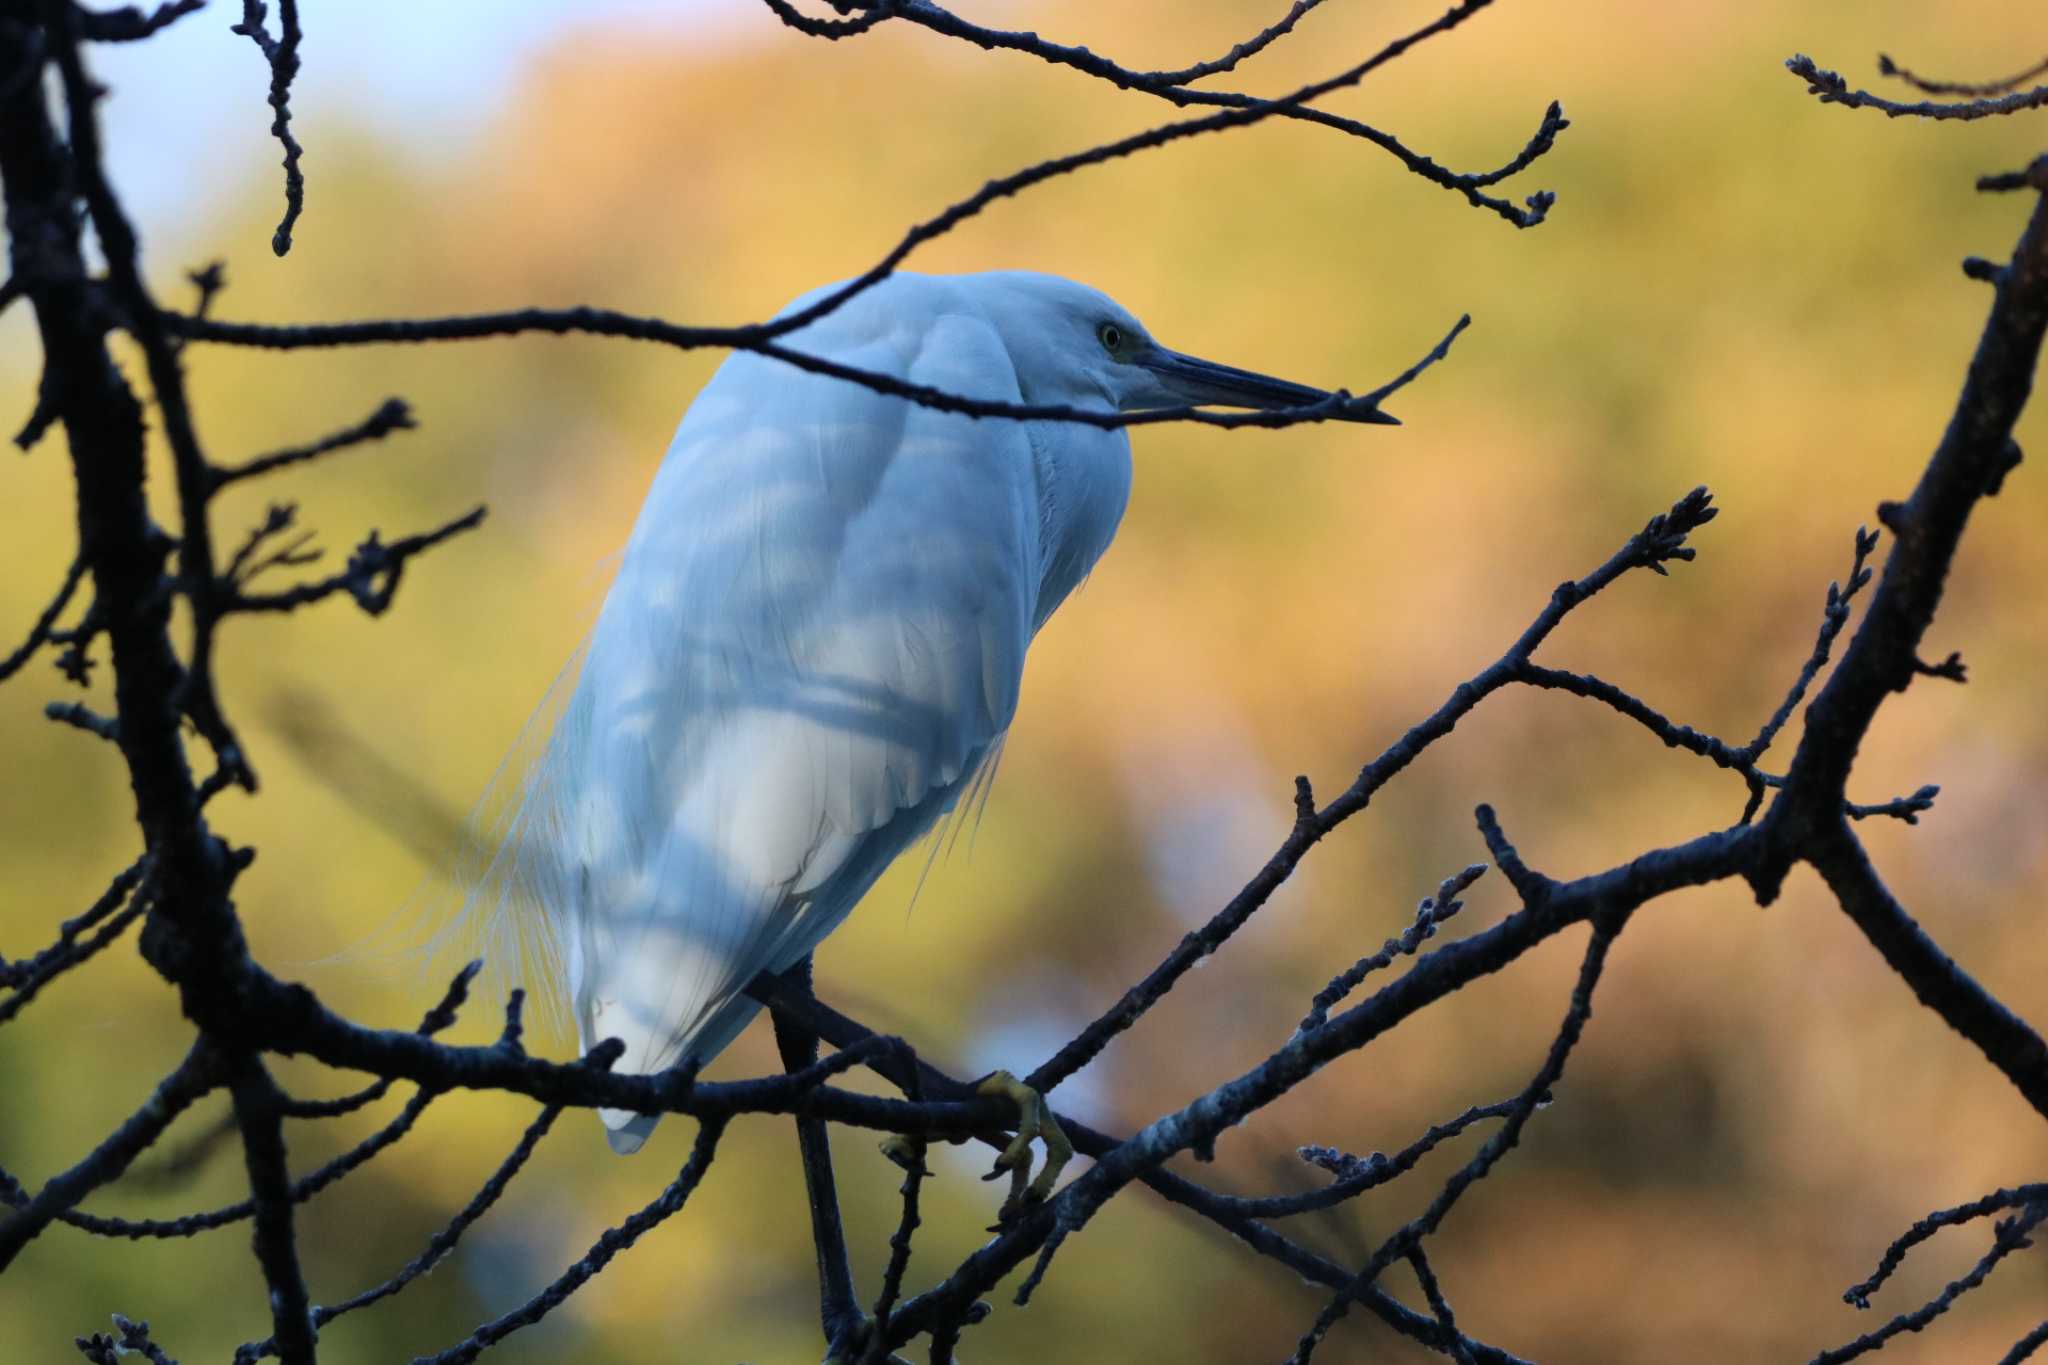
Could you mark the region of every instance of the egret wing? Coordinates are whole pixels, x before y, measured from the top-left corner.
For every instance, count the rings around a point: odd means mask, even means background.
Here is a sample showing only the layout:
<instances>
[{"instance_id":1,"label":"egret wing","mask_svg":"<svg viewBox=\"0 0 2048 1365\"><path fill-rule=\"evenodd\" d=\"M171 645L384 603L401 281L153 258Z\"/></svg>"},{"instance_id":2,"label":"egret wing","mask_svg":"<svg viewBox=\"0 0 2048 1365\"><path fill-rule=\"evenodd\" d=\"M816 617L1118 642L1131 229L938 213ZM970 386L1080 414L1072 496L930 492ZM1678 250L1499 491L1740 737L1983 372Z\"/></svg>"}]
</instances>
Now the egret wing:
<instances>
[{"instance_id":1,"label":"egret wing","mask_svg":"<svg viewBox=\"0 0 2048 1365\"><path fill-rule=\"evenodd\" d=\"M513 880L540 906L563 960L585 1045L615 1035L628 1045L620 1070L655 1071L689 1054L707 1061L753 1013L739 991L759 970L787 968L833 929L885 867L950 805L1012 719L1038 584L1038 486L1029 429L1016 423L976 423L744 354L729 361L695 402L657 476L594 631L574 696L532 781L508 852L523 862ZM947 389L1015 400L1018 388L1001 345L986 324L964 316L941 318L915 336L838 337L835 358ZM608 1111L606 1121L634 1146L651 1124Z\"/></svg>"}]
</instances>

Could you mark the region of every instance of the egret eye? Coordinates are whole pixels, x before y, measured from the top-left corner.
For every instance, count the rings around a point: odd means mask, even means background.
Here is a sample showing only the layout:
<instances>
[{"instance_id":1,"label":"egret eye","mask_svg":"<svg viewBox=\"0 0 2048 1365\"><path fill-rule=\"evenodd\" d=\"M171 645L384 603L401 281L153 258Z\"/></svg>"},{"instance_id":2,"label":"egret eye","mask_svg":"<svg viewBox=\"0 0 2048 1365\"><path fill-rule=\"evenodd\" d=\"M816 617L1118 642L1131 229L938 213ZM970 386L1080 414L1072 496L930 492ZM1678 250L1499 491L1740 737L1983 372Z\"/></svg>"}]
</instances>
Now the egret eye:
<instances>
[{"instance_id":1,"label":"egret eye","mask_svg":"<svg viewBox=\"0 0 2048 1365\"><path fill-rule=\"evenodd\" d=\"M1121 348L1124 338L1122 331L1117 325L1111 322L1104 322L1099 326L1097 335L1102 345L1113 354Z\"/></svg>"}]
</instances>

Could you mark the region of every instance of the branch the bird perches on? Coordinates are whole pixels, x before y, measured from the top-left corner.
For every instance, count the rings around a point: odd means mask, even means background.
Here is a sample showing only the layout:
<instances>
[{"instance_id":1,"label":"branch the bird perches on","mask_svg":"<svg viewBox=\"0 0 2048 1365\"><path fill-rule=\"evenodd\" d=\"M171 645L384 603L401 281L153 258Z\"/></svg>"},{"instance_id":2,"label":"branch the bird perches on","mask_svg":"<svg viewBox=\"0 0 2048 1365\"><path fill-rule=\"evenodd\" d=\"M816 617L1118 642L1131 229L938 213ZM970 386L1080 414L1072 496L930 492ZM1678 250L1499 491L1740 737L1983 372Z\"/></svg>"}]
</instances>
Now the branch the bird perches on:
<instances>
[{"instance_id":1,"label":"branch the bird perches on","mask_svg":"<svg viewBox=\"0 0 2048 1365\"><path fill-rule=\"evenodd\" d=\"M1517 204L1488 192L1548 154L1569 123L1553 102L1524 148L1493 172L1458 173L1323 102L1490 7L1468 0L1330 76L1271 99L1208 86L1292 35L1320 1L1304 0L1215 60L1145 72L1075 46L973 23L928 0L838 0L830 16L764 0L783 25L830 41L903 28L1039 61L1194 114L1001 176L909 229L871 268L776 319L739 328L694 327L601 308L528 309L435 319L273 325L216 320L221 272L199 271L190 314L159 305L103 154L88 44L143 41L203 10L194 0L97 13L63 0L0 0L0 160L12 254L0 305L32 308L45 368L20 445L64 427L74 479L81 549L16 648L0 658L0 681L52 650L64 678L83 687L100 661L112 671L114 714L53 702L50 715L113 747L133 789L142 844L89 907L0 969L0 1026L17 1028L47 986L106 954L129 930L193 1028L184 1057L102 1142L34 1187L0 1170L0 1275L46 1234L165 1240L247 1222L272 1321L235 1358L314 1361L322 1328L401 1293L449 1256L507 1192L567 1107L686 1117L696 1125L686 1164L648 1202L525 1301L427 1360L469 1361L547 1316L656 1226L685 1212L745 1115L796 1120L818 1256L820 1328L836 1360L883 1361L921 1337L940 1362L990 1310L983 1298L1030 1261L1013 1297L1030 1301L1111 1198L1139 1183L1325 1295L1293 1358L1305 1362L1353 1307L1419 1346L1464 1362L1517 1360L1460 1326L1430 1248L1444 1222L1574 1081L1569 1068L1619 936L1672 891L1740 878L1767 905L1796 866L1812 866L1845 914L1929 1009L2048 1119L2048 1045L1915 922L1877 873L1851 822L1885 816L1914 823L1937 789L1859 804L1848 790L1858 749L1888 700L1922 677L1963 681L1960 656L1929 665L1920 654L1969 517L2020 461L2013 437L2048 324L2048 208L2038 198L2009 262L1965 267L1997 290L1953 418L1909 499L1879 509L1890 540L1858 530L1845 582L1828 588L1814 646L1750 741L1738 745L1683 723L1607 679L1537 661L1566 617L1639 568L1664 575L1718 511L1703 488L1679 498L1585 576L1559 585L1502 655L1461 683L1323 804L1301 778L1283 838L1239 892L1086 1025L1002 1094L931 1066L907 1040L878 1035L818 999L794 969L732 984L773 1014L786 1070L753 1080L701 1082L693 1066L639 1075L615 1038L564 1064L528 1053L519 990L490 1045L444 1043L477 978L472 965L410 1032L363 1026L252 956L232 893L254 853L214 829L208 804L231 786L258 792L256 767L216 686L218 625L233 615L298 611L345 592L372 616L391 607L406 568L483 520L481 507L418 535L364 538L342 572L260 592L249 581L311 563L296 504L279 501L223 562L211 528L220 493L413 428L411 407L391 398L356 426L235 465L208 456L184 379L194 342L285 350L574 333L731 350L865 390L864 398L1002 425L1046 421L1100 433L1166 421L1281 427L1328 420L1386 421L1381 404L1445 357L1466 320L1389 383L1355 397L1182 364L1178 405L1105 406L980 396L804 349L798 342L912 286L902 267L918 248L1003 201L1067 174L1268 121L1305 124L1377 147L1422 180L1520 228L1544 223L1556 197L1540 190ZM1329 978L1298 1027L1250 1066L1128 1133L1106 1132L1059 1111L1060 1087L1141 1021L1263 909L1314 849L1489 699L1519 685L1584 699L1732 776L1727 824L1569 880L1536 871L1489 804L1474 811L1479 862L1445 878L1402 933ZM1168 1168L1176 1156L1207 1160L1232 1128L1437 1003L1585 925L1575 981L1541 1060L1512 1094L1429 1128L1392 1156L1302 1146L1320 1186L1241 1196ZM539 1110L469 1201L388 1277L344 1300L316 1303L301 1256L303 1205L410 1136L426 1108L458 1088L525 1096ZM1090 1164L1043 1199L1017 1198L988 1240L942 1273L918 1261L931 1143L1014 1145L1019 1093L1051 1096L1050 1119ZM179 1218L132 1218L88 1210L201 1102L226 1096L230 1112L163 1167L199 1162L222 1132L241 1139L249 1197ZM2048 1213L2042 1185L2026 1183L1932 1214L1896 1240L1848 1301L1862 1308L1914 1247L1942 1230L1996 1218L1990 1251L1924 1307L1817 1359L1847 1360L1930 1324L2028 1242ZM885 1271L867 1296L853 1274L827 1133L832 1124L893 1135L905 1171ZM1476 1138L1475 1147L1409 1219L1354 1255L1328 1256L1274 1226L1409 1177L1433 1153ZM272 132L284 151L286 208L273 249L287 251L307 198L290 105L303 39L295 0L280 0L275 36L261 0L244 0L239 24L268 66ZM1924 81L1886 62L1885 72L1965 103L1887 103L1801 58L1789 65L1822 102L1935 119L1982 119L2041 106L2032 71L1985 86ZM413 1088L396 1116L329 1162L293 1178L286 1124L330 1121L379 1103L401 1082ZM135 344L170 461L175 534L159 529L145 496L145 408L107 345L116 330ZM336 1099L298 1099L280 1087L273 1064L289 1056L373 1078ZM117 1334L77 1338L87 1359L169 1358L147 1322L115 1316ZM1488 865L1500 870L1506 915L1479 904L1443 939ZM1268 406L1227 414L1201 408L1233 383ZM2038 163L1985 189L2048 191ZM856 1068L875 1072L902 1096L870 1094L842 1083ZM1414 1309L1383 1282L1402 1263L1426 1306ZM1789 760L1763 765L1796 714L1804 722ZM2012 1361L2048 1341L2047 1323L2012 1348ZM1123 315L1109 357L1130 366Z\"/></svg>"}]
</instances>

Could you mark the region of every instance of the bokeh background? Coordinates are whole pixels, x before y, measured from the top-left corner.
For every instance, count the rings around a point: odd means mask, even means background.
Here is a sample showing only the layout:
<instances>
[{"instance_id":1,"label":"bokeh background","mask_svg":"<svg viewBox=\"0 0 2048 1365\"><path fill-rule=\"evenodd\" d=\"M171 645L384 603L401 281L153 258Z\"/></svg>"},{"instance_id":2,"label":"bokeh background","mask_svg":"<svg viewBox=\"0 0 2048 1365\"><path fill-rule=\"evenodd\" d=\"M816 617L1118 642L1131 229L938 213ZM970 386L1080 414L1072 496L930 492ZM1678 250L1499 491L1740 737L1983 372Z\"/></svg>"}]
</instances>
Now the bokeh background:
<instances>
[{"instance_id":1,"label":"bokeh background","mask_svg":"<svg viewBox=\"0 0 2048 1365\"><path fill-rule=\"evenodd\" d=\"M980 829L940 855L913 908L917 866L899 867L819 956L821 993L959 1070L1030 1066L1224 901L1286 832L1294 772L1327 794L1511 640L1558 580L1582 574L1681 492L1708 483L1725 511L1669 581L1638 574L1574 616L1543 657L1626 684L1687 723L1746 739L1799 665L1856 527L1910 485L1942 427L1989 298L1956 261L2008 252L2027 204L1970 189L2048 146L2048 115L1935 128L1816 105L1780 65L1801 50L1869 85L1878 48L1938 74L1999 75L2040 55L2039 19L2008 3L1506 4L1332 102L1461 169L1505 160L1559 97L1574 126L1513 192L1559 191L1551 222L1520 233L1355 141L1279 122L1071 176L984 214L916 257L930 271L1031 266L1098 283L1176 346L1312 382L1366 387L1401 368L1465 309L1477 320L1451 360L1398 401L1401 430L1141 431L1135 500L1114 552L1034 648L1020 717ZM1033 62L890 26L838 46L802 39L743 1L311 5L298 95L310 200L290 257L267 250L280 198L260 61L222 4L142 47L97 51L113 153L163 295L188 299L179 271L224 257L229 318L334 319L586 302L691 321L746 321L870 262L909 223L1015 166L1163 121L1170 109ZM1558 1102L1447 1224L1434 1259L1468 1330L1546 1362L1801 1360L1920 1300L1980 1254L1982 1231L1919 1252L1870 1315L1840 1302L1889 1239L1924 1211L2043 1174L2048 1140L2018 1094L1912 998L1804 872L1768 912L1731 886L1659 901L1624 936ZM435 904L428 870L580 636L676 418L718 359L610 341L538 339L274 357L195 348L188 359L203 439L225 459L304 440L406 395L422 430L238 492L220 513L224 541L288 498L339 557L371 526L403 533L489 502L487 529L424 560L381 622L344 605L224 629L219 674L266 784L215 804L218 828L262 852L237 893L255 951L363 1019L409 1027L439 986L366 950L406 908ZM1326 978L1406 924L1419 897L1482 852L1469 812L1489 800L1537 867L1574 875L1733 819L1741 784L1582 701L1518 692L1494 699L1326 845L1245 933L1057 1098L1098 1126L1127 1130L1245 1067L1285 1038ZM1854 782L1862 800L1943 784L1920 827L1864 827L1902 899L1991 990L2048 1024L2048 804L2044 472L2028 463L1974 524L1930 645L1967 656L1969 686L1920 685L1885 709ZM742 1122L691 1207L499 1356L508 1360L810 1361L818 1356L809 1236L789 1125ZM977 1360L1278 1359L1323 1297L1139 1191L1118 1200L1063 1257L1030 1311L999 1305L967 1347ZM1569 934L1321 1076L1225 1140L1202 1178L1243 1193L1312 1187L1296 1143L1385 1150L1522 1084L1562 1014L1581 935ZM629 1161L573 1114L451 1262L393 1302L328 1329L328 1359L384 1362L439 1348L526 1297L674 1174L691 1134L675 1121ZM123 944L0 1032L0 1161L37 1183L99 1138L186 1046L174 999ZM243 1226L191 1242L113 1245L54 1228L0 1282L0 1360L56 1360L115 1311L148 1318L180 1359L215 1360L268 1325ZM0 952L32 951L134 855L129 796L112 753L39 715L67 686L41 663L0 691ZM314 1297L335 1302L409 1260L512 1143L530 1105L453 1095L403 1144L304 1210ZM1277 0L1179 5L1046 2L963 6L1155 68L1215 55L1280 12ZM62 434L0 468L6 637L25 629L74 550ZM1887 1359L1990 1361L2045 1314L2048 1263L2034 1254ZM1248 70L1253 89L1279 92L1352 60L1441 6L1328 4ZM913 1286L975 1246L995 1200L974 1154L947 1151L929 1188ZM863 1292L885 1258L898 1181L863 1134L837 1143ZM1420 1206L1467 1145L1390 1190L1288 1230L1353 1259ZM244 1177L231 1146L183 1183L131 1181L89 1201L98 1212L163 1215L238 1198ZM26 413L35 370L26 309L0 319L0 390ZM1421 1352L1354 1318L1318 1359L1408 1361ZM386 1116L291 1130L294 1168L309 1169ZM774 1068L758 1027L716 1069L731 1076ZM1492 875L1475 887L1458 933L1511 908ZM337 1078L285 1067L302 1093L336 1093Z\"/></svg>"}]
</instances>

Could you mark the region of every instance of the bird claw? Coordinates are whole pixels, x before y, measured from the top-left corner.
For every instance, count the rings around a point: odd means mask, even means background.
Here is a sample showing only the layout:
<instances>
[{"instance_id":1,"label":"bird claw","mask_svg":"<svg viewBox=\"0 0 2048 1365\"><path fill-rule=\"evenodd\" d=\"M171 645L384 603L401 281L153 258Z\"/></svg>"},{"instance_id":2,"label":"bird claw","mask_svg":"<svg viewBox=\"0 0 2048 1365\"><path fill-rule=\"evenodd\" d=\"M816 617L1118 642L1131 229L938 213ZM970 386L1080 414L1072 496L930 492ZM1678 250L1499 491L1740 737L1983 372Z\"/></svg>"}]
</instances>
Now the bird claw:
<instances>
[{"instance_id":1,"label":"bird claw","mask_svg":"<svg viewBox=\"0 0 2048 1365\"><path fill-rule=\"evenodd\" d=\"M907 1174L929 1177L931 1173L924 1163L926 1144L922 1138L899 1134L892 1134L878 1143L878 1151Z\"/></svg>"},{"instance_id":2,"label":"bird claw","mask_svg":"<svg viewBox=\"0 0 2048 1365\"><path fill-rule=\"evenodd\" d=\"M975 1085L977 1095L1007 1099L1018 1107L1019 1119L1015 1133L984 1180L995 1180L1007 1173L1011 1181L1010 1190L990 1231L998 1232L1049 1197L1062 1169L1075 1153L1071 1143L1039 1093L1006 1071L996 1071ZM1030 1177L1032 1139L1043 1140L1046 1158L1035 1179Z\"/></svg>"}]
</instances>

